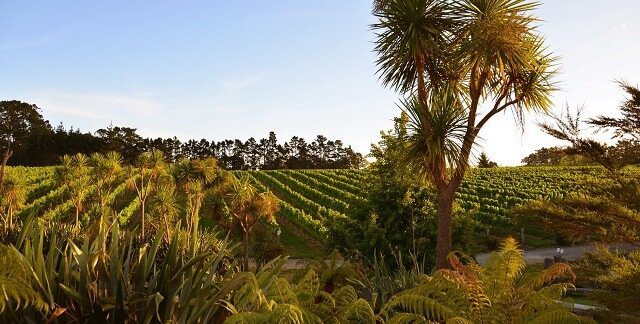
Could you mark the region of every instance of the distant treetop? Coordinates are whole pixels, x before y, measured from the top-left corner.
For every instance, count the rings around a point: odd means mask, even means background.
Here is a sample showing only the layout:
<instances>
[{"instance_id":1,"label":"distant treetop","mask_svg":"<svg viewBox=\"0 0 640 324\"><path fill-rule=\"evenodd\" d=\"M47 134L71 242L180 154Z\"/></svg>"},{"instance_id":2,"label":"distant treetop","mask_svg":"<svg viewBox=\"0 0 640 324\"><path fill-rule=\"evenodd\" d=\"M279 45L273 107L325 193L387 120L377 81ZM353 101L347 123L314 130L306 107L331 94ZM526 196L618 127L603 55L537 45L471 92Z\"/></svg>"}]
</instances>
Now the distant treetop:
<instances>
[{"instance_id":1,"label":"distant treetop","mask_svg":"<svg viewBox=\"0 0 640 324\"><path fill-rule=\"evenodd\" d=\"M59 164L60 156L80 153L89 154L97 152L102 153L113 151L120 153L124 161L130 163L142 153L156 149L163 152L168 162L173 162L182 158L199 159L214 157L218 159L221 166L232 170L287 169L356 168L363 166L364 160L362 154L356 152L349 146L345 146L341 140L332 140L320 134L310 143L303 138L295 136L285 143L279 143L274 132L270 132L268 137L260 139L250 138L246 140L236 139L232 140L210 141L206 139L181 141L177 137L165 138L145 138L138 134L135 128L110 125L105 128L97 130L95 134L82 132L72 127L68 130L61 124L54 128L46 121L42 119L36 106L22 103L31 109L26 109L40 116L38 128L20 127L20 145L11 151L13 156L8 164L12 165L38 166ZM3 144L10 138L18 138L7 131L0 138ZM4 122L9 120L3 117L4 129L14 124ZM13 102L3 102L3 107Z\"/></svg>"}]
</instances>

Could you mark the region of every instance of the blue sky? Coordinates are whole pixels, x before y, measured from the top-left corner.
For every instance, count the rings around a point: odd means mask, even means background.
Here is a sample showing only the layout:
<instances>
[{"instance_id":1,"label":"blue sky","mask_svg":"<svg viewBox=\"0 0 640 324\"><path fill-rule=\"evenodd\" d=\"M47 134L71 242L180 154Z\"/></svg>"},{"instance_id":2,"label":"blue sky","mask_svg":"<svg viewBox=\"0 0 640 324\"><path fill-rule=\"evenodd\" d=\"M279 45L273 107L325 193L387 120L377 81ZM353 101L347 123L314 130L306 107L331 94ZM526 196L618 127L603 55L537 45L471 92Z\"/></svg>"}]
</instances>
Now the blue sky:
<instances>
[{"instance_id":1,"label":"blue sky","mask_svg":"<svg viewBox=\"0 0 640 324\"><path fill-rule=\"evenodd\" d=\"M63 122L86 131L94 131L111 123L138 128L144 136L177 136L182 139L261 138L273 129L283 141L296 134L310 139L318 134L340 139L366 153L370 144L378 140L379 130L391 128L391 119L399 113L395 105L398 96L380 85L376 76L371 42L374 37L368 26L375 20L370 13L371 1L354 0L240 1L0 1L0 98L21 100L37 104L53 124ZM621 78L640 85L640 23L637 18L640 2L635 0L598 1L546 0L536 14L544 20L541 27L550 48L561 57L559 82L562 90L554 95L556 106L585 104L587 114L614 114L623 95L612 81ZM536 148L557 143L536 128L537 116L529 115L524 134L514 126L512 114L496 116L481 134L480 148L501 164L514 165Z\"/></svg>"}]
</instances>

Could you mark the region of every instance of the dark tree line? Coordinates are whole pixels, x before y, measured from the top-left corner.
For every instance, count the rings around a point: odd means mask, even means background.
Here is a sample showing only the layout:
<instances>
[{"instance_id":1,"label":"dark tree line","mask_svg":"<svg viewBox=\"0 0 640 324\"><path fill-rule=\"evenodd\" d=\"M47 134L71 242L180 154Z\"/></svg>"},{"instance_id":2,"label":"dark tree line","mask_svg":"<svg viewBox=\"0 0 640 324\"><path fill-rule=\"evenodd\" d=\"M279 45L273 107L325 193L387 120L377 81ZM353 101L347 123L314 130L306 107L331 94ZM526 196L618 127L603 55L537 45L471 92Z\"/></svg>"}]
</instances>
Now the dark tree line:
<instances>
[{"instance_id":1,"label":"dark tree line","mask_svg":"<svg viewBox=\"0 0 640 324\"><path fill-rule=\"evenodd\" d=\"M221 166L233 170L274 169L346 168L357 168L362 166L364 162L363 156L355 151L349 146L345 146L341 140L331 140L320 134L311 143L302 138L295 136L285 143L279 143L274 132L270 132L267 138L260 139L211 141L204 139L183 142L176 138L146 138L137 133L137 129L111 125L94 133L82 132L72 127L67 129L61 124L56 127L51 127L48 121L43 119L37 106L16 101L1 101L0 112L28 112L31 120L19 133L19 137L2 134L3 138L2 148L6 149L8 143L12 143L10 165L41 166L58 164L62 155L79 153L90 154L96 152L118 151L126 162L131 162L142 153L156 149L163 151L168 162L173 162L181 158L200 159L211 157L217 158ZM5 138L12 138L10 142Z\"/></svg>"}]
</instances>

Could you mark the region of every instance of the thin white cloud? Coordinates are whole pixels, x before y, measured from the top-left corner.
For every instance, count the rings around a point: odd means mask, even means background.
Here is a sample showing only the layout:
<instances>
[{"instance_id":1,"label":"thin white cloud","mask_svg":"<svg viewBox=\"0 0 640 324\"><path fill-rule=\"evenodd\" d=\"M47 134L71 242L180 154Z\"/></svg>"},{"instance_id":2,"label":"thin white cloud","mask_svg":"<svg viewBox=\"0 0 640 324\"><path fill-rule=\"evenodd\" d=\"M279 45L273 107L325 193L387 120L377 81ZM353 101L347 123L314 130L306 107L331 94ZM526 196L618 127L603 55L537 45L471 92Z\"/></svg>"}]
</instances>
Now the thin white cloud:
<instances>
[{"instance_id":1,"label":"thin white cloud","mask_svg":"<svg viewBox=\"0 0 640 324\"><path fill-rule=\"evenodd\" d=\"M148 98L134 95L111 93L70 93L49 91L36 94L33 97L33 101L43 108L50 112L63 115L85 118L99 119L110 118L115 115L138 116L150 116L159 109L160 105L156 102Z\"/></svg>"},{"instance_id":2,"label":"thin white cloud","mask_svg":"<svg viewBox=\"0 0 640 324\"><path fill-rule=\"evenodd\" d=\"M19 49L29 48L42 46L53 42L62 37L74 29L74 28L70 26L65 27L51 31L39 37L34 37L33 39L21 40L6 41L0 44L0 51L7 51Z\"/></svg>"},{"instance_id":3,"label":"thin white cloud","mask_svg":"<svg viewBox=\"0 0 640 324\"><path fill-rule=\"evenodd\" d=\"M618 24L613 27L612 27L611 31L614 32L618 32L623 31L628 29L628 22L625 21Z\"/></svg>"},{"instance_id":4,"label":"thin white cloud","mask_svg":"<svg viewBox=\"0 0 640 324\"><path fill-rule=\"evenodd\" d=\"M257 75L242 78L228 79L220 81L215 85L216 91L214 91L215 95L205 105L201 105L204 109L226 114L231 113L236 113L245 110L247 105L246 100L248 98L247 93L251 88L265 79L264 75Z\"/></svg>"},{"instance_id":5,"label":"thin white cloud","mask_svg":"<svg viewBox=\"0 0 640 324\"><path fill-rule=\"evenodd\" d=\"M5 51L17 49L36 47L44 45L51 42L53 38L49 38L45 37L40 39L28 41L16 42L12 42L0 44L0 51Z\"/></svg>"}]
</instances>

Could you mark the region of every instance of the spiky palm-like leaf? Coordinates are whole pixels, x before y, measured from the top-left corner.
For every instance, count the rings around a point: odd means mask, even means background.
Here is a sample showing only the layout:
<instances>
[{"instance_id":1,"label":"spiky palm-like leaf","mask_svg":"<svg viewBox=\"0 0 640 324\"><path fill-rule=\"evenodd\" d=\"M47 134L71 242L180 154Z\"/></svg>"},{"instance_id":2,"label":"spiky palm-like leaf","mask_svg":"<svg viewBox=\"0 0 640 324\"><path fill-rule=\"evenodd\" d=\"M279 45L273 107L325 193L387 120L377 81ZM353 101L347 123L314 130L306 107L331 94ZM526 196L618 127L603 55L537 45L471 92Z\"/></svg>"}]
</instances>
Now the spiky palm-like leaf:
<instances>
[{"instance_id":1,"label":"spiky palm-like leaf","mask_svg":"<svg viewBox=\"0 0 640 324\"><path fill-rule=\"evenodd\" d=\"M146 204L147 199L160 182L159 179L166 174L166 165L163 152L159 150L152 150L154 151L144 153L138 156L131 171L132 175L136 175L127 180L127 183L130 188L135 189L138 202L140 206L139 211L139 220L141 227L141 236L144 240L145 232Z\"/></svg>"},{"instance_id":2,"label":"spiky palm-like leaf","mask_svg":"<svg viewBox=\"0 0 640 324\"><path fill-rule=\"evenodd\" d=\"M171 167L171 174L179 186L183 186L192 181L201 181L206 186L212 184L220 174L220 170L218 167L218 161L214 158L206 158L208 159L196 160L182 159L175 163Z\"/></svg>"},{"instance_id":3,"label":"spiky palm-like leaf","mask_svg":"<svg viewBox=\"0 0 640 324\"><path fill-rule=\"evenodd\" d=\"M453 88L449 87L441 90L433 90L429 92L428 100L424 105L416 98L401 102L401 107L409 118L407 136L403 139L406 147L405 163L413 165L424 178L432 178L434 170L442 160L446 166L454 166L462 153L462 145L467 125L467 113L463 107L461 99Z\"/></svg>"},{"instance_id":4,"label":"spiky palm-like leaf","mask_svg":"<svg viewBox=\"0 0 640 324\"><path fill-rule=\"evenodd\" d=\"M55 229L48 234L49 248L43 247L46 233L39 226L25 227L19 243L25 260L33 270L34 278L32 285L45 300L51 309L56 305L60 306L54 313L59 321L66 322L81 318L91 322L177 322L181 323L214 322L223 311L220 304L225 297L246 283L246 276L229 271L229 257L233 248L227 241L218 241L213 246L210 241L203 246L197 238L198 246L191 248L196 251L195 256L187 247L187 236L192 234L178 229L168 246L164 244L162 229L149 244L145 244L131 238L130 233L121 232L118 223L108 224L102 220L97 235L84 239L80 245L59 237ZM18 321L43 322L50 316L44 312L17 312Z\"/></svg>"},{"instance_id":5,"label":"spiky palm-like leaf","mask_svg":"<svg viewBox=\"0 0 640 324\"><path fill-rule=\"evenodd\" d=\"M378 23L371 25L377 36L375 50L378 54L377 64L379 74L383 84L404 93L413 92L418 86L418 91L422 92L426 90L425 82L429 82L434 85L438 85L443 82L450 71L447 70L447 49L457 25L457 21L450 8L441 0L415 0L395 1L377 0L375 4L374 14L378 19Z\"/></svg>"},{"instance_id":6,"label":"spiky palm-like leaf","mask_svg":"<svg viewBox=\"0 0 640 324\"><path fill-rule=\"evenodd\" d=\"M95 153L90 156L89 163L91 167L90 175L91 173L90 181L96 188L96 194L101 207L105 207L106 201L106 197L111 191L116 181L122 174L123 167L122 166L122 158L120 153L111 151L105 154Z\"/></svg>"},{"instance_id":7,"label":"spiky palm-like leaf","mask_svg":"<svg viewBox=\"0 0 640 324\"><path fill-rule=\"evenodd\" d=\"M246 271L248 267L249 249L249 235L256 224L261 220L270 222L275 219L275 215L278 210L278 199L270 192L258 192L256 188L251 185L251 181L249 177L245 175L238 179L234 179L229 186L225 188L226 192L221 192L224 208L227 208L234 222L242 228L243 239L244 265Z\"/></svg>"},{"instance_id":8,"label":"spiky palm-like leaf","mask_svg":"<svg viewBox=\"0 0 640 324\"><path fill-rule=\"evenodd\" d=\"M72 156L66 155L61 158L62 165L56 169L56 179L61 185L65 186L69 194L75 208L75 226L76 230L79 229L80 213L84 211L84 207L88 194L88 189L90 181L89 173L90 169L89 164L89 159L86 155L79 153Z\"/></svg>"},{"instance_id":9,"label":"spiky palm-like leaf","mask_svg":"<svg viewBox=\"0 0 640 324\"><path fill-rule=\"evenodd\" d=\"M172 229L175 223L175 219L179 212L179 206L174 185L170 182L163 184L157 188L151 200L154 212L154 215L157 215L162 218L162 223L166 236L166 241L169 242L172 236Z\"/></svg>"},{"instance_id":10,"label":"spiky palm-like leaf","mask_svg":"<svg viewBox=\"0 0 640 324\"><path fill-rule=\"evenodd\" d=\"M5 233L14 229L14 214L18 209L23 207L27 199L27 191L24 182L19 177L8 174L2 184L2 190L0 190L3 194L0 197L0 217L2 220L2 229Z\"/></svg>"}]
</instances>

